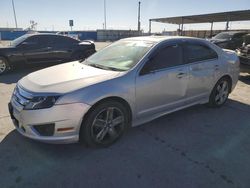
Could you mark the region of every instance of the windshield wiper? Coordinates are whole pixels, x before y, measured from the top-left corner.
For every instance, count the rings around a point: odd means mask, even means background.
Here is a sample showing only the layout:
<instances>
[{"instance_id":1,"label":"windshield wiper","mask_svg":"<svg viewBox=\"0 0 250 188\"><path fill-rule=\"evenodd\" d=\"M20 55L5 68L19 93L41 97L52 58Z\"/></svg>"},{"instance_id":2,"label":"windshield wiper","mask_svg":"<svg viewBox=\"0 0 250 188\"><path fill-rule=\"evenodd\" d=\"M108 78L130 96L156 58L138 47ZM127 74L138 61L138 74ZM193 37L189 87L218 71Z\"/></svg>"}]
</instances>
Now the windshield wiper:
<instances>
[{"instance_id":1,"label":"windshield wiper","mask_svg":"<svg viewBox=\"0 0 250 188\"><path fill-rule=\"evenodd\" d=\"M107 67L108 70L119 71L123 71L125 70L113 67Z\"/></svg>"},{"instance_id":2,"label":"windshield wiper","mask_svg":"<svg viewBox=\"0 0 250 188\"><path fill-rule=\"evenodd\" d=\"M85 64L96 68L98 68L106 70L119 71L123 71L125 70L113 67L109 67L98 64Z\"/></svg>"},{"instance_id":3,"label":"windshield wiper","mask_svg":"<svg viewBox=\"0 0 250 188\"><path fill-rule=\"evenodd\" d=\"M98 64L87 64L88 66L92 66L93 67L102 69L107 70L109 70L109 68Z\"/></svg>"}]
</instances>

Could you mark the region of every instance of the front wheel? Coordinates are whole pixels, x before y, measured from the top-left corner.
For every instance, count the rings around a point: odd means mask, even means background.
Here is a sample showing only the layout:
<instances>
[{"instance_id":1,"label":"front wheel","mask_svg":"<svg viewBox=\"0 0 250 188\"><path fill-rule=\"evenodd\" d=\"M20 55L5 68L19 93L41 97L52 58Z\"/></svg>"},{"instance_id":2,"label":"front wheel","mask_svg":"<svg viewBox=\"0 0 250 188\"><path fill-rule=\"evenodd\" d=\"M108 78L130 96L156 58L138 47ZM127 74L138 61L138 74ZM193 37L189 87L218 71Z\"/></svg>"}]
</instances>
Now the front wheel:
<instances>
[{"instance_id":1,"label":"front wheel","mask_svg":"<svg viewBox=\"0 0 250 188\"><path fill-rule=\"evenodd\" d=\"M230 82L226 77L222 78L218 81L213 89L211 94L210 95L209 102L209 106L214 107L219 107L223 105L227 100L230 92L230 88L231 86Z\"/></svg>"},{"instance_id":2,"label":"front wheel","mask_svg":"<svg viewBox=\"0 0 250 188\"><path fill-rule=\"evenodd\" d=\"M85 142L88 146L101 147L106 147L112 144L120 138L128 127L129 123L128 111L121 103L114 101L106 101L92 108L83 122L80 133L80 140Z\"/></svg>"},{"instance_id":3,"label":"front wheel","mask_svg":"<svg viewBox=\"0 0 250 188\"><path fill-rule=\"evenodd\" d=\"M6 73L9 69L10 67L7 60L5 58L1 57L0 58L0 75Z\"/></svg>"}]
</instances>

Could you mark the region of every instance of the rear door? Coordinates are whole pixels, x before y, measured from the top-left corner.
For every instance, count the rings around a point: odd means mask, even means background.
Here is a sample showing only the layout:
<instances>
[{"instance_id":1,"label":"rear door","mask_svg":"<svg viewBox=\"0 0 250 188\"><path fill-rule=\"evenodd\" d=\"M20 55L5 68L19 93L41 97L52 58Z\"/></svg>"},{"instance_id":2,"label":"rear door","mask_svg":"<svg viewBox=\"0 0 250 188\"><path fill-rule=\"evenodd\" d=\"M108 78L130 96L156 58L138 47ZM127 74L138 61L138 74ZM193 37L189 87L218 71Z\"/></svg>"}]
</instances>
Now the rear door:
<instances>
[{"instance_id":1,"label":"rear door","mask_svg":"<svg viewBox=\"0 0 250 188\"><path fill-rule=\"evenodd\" d=\"M59 61L65 61L70 60L72 56L76 49L79 42L79 41L76 40L72 38L68 37L66 37L58 35L56 38L53 46L56 53L55 54L56 59Z\"/></svg>"},{"instance_id":2,"label":"rear door","mask_svg":"<svg viewBox=\"0 0 250 188\"><path fill-rule=\"evenodd\" d=\"M184 45L184 58L185 62L189 65L189 71L190 75L189 82L187 90L187 96L189 103L191 103L201 99L206 98L210 95L211 90L214 86L217 76L219 73L220 66L221 66L218 60L218 56L216 52L211 48L203 43L198 42L194 41L196 42L186 42Z\"/></svg>"},{"instance_id":3,"label":"rear door","mask_svg":"<svg viewBox=\"0 0 250 188\"><path fill-rule=\"evenodd\" d=\"M144 66L140 72L136 79L136 98L137 118L144 118L177 108L182 105L184 100L185 100L188 82L188 67L185 65L183 65L183 55L182 46L179 44L171 44L173 45L168 45L158 50L157 54L148 61Z\"/></svg>"}]
</instances>

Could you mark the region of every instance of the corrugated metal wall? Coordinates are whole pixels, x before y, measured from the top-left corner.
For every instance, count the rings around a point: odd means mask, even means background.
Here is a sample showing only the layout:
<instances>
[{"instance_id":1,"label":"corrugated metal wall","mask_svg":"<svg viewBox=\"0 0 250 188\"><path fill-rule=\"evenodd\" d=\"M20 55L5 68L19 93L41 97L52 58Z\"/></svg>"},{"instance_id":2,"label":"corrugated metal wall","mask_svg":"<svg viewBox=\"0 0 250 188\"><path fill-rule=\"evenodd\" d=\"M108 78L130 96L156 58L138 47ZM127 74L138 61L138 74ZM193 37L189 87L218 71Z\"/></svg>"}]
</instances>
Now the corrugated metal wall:
<instances>
[{"instance_id":1,"label":"corrugated metal wall","mask_svg":"<svg viewBox=\"0 0 250 188\"><path fill-rule=\"evenodd\" d=\"M132 37L136 36L141 35L141 31L139 34L137 30L97 30L97 40L100 41L113 41L118 40L124 38Z\"/></svg>"},{"instance_id":2,"label":"corrugated metal wall","mask_svg":"<svg viewBox=\"0 0 250 188\"><path fill-rule=\"evenodd\" d=\"M0 40L13 40L27 33L27 31L0 31Z\"/></svg>"},{"instance_id":3,"label":"corrugated metal wall","mask_svg":"<svg viewBox=\"0 0 250 188\"><path fill-rule=\"evenodd\" d=\"M0 40L13 40L27 33L29 31L0 31ZM74 33L78 35L80 40L92 40L96 41L97 39L97 32L95 31L76 31L71 33ZM39 31L37 32L44 33L56 33L56 31Z\"/></svg>"}]
</instances>

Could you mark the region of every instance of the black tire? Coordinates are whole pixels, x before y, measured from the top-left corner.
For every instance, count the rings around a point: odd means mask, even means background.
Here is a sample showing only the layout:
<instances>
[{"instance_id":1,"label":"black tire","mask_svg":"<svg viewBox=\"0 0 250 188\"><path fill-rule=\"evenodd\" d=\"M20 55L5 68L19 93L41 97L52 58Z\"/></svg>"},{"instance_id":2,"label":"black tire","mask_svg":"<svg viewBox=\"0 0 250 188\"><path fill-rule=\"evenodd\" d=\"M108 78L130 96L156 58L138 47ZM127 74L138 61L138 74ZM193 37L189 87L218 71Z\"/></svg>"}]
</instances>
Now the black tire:
<instances>
[{"instance_id":1,"label":"black tire","mask_svg":"<svg viewBox=\"0 0 250 188\"><path fill-rule=\"evenodd\" d=\"M126 131L129 126L129 115L128 111L124 105L116 101L112 100L109 100L96 105L92 108L86 115L82 123L80 133L80 141L86 144L91 147L107 147L116 142ZM111 119L108 114L111 114L111 110L113 114Z\"/></svg>"},{"instance_id":2,"label":"black tire","mask_svg":"<svg viewBox=\"0 0 250 188\"><path fill-rule=\"evenodd\" d=\"M0 57L0 75L4 74L8 71L10 70L10 66L6 58L2 57Z\"/></svg>"},{"instance_id":3,"label":"black tire","mask_svg":"<svg viewBox=\"0 0 250 188\"><path fill-rule=\"evenodd\" d=\"M209 103L207 104L211 107L221 107L227 101L231 88L231 84L230 80L226 77L222 77L216 84L213 89L211 93L209 99ZM221 87L221 91L220 89ZM224 84L226 85L223 85Z\"/></svg>"}]
</instances>

